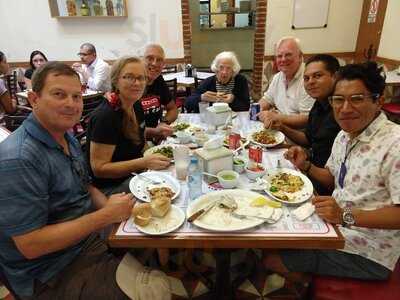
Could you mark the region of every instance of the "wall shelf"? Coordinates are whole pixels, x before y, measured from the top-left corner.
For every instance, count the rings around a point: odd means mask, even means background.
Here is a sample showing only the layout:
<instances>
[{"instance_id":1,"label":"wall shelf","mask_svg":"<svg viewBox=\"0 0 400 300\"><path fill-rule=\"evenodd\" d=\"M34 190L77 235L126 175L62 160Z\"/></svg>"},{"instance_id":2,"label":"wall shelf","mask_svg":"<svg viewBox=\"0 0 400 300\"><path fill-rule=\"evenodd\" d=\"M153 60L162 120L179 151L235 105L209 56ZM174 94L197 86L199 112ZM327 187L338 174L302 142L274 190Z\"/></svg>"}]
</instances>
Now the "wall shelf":
<instances>
[{"instance_id":1,"label":"wall shelf","mask_svg":"<svg viewBox=\"0 0 400 300\"><path fill-rule=\"evenodd\" d=\"M94 18L127 18L127 0L48 0L49 4L50 12L52 18L66 19L87 18L93 19ZM87 7L86 11L89 15L84 15L85 11L81 9L83 2Z\"/></svg>"}]
</instances>

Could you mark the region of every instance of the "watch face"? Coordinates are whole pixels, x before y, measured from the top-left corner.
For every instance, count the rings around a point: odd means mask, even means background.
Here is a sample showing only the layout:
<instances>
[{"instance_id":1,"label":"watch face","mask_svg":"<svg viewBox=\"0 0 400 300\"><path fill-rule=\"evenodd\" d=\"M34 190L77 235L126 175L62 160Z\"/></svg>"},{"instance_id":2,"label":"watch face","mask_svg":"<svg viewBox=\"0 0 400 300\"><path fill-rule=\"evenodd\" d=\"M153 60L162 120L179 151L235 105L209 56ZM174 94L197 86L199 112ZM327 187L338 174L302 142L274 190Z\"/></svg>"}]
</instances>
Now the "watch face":
<instances>
[{"instance_id":1,"label":"watch face","mask_svg":"<svg viewBox=\"0 0 400 300\"><path fill-rule=\"evenodd\" d=\"M345 212L343 215L343 220L346 225L353 225L355 222L354 217L351 212Z\"/></svg>"}]
</instances>

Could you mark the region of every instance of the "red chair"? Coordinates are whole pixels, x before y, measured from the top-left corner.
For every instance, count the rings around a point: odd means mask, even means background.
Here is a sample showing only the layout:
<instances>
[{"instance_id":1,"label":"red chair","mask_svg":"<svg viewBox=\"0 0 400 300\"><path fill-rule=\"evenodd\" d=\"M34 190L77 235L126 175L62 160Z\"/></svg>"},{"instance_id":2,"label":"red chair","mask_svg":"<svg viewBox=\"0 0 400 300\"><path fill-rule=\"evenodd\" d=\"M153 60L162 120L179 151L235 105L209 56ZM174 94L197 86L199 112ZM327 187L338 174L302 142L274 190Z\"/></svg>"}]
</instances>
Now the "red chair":
<instances>
[{"instance_id":1,"label":"red chair","mask_svg":"<svg viewBox=\"0 0 400 300\"><path fill-rule=\"evenodd\" d=\"M313 278L312 291L312 299L323 300L400 300L400 261L399 259L395 269L387 281L366 281L326 276L316 276Z\"/></svg>"},{"instance_id":2,"label":"red chair","mask_svg":"<svg viewBox=\"0 0 400 300\"><path fill-rule=\"evenodd\" d=\"M400 119L400 103L384 103L382 107L383 111L385 111L388 116L388 118L398 123L399 123Z\"/></svg>"}]
</instances>

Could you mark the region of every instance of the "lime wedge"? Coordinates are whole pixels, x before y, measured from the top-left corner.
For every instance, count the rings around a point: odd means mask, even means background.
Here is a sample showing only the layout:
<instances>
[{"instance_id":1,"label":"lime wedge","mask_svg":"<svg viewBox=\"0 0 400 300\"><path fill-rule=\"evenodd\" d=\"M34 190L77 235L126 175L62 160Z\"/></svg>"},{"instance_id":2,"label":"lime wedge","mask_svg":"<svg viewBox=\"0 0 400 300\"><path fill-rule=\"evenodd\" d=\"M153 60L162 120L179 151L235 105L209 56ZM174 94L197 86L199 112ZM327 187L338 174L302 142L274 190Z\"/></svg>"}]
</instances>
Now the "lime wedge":
<instances>
[{"instance_id":1,"label":"lime wedge","mask_svg":"<svg viewBox=\"0 0 400 300\"><path fill-rule=\"evenodd\" d=\"M262 196L259 196L251 201L250 206L257 207L261 207L267 205L274 208L279 208L283 205L279 202L274 201Z\"/></svg>"}]
</instances>

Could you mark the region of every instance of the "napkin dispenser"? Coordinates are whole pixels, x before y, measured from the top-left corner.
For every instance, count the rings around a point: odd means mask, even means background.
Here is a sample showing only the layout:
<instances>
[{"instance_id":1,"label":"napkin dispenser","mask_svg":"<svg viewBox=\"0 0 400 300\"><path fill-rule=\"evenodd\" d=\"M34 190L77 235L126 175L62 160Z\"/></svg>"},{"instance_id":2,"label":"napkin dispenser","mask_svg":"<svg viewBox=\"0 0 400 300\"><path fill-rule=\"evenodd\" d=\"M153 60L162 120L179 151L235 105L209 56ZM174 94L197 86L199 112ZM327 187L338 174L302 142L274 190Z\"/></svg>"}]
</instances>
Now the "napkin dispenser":
<instances>
[{"instance_id":1,"label":"napkin dispenser","mask_svg":"<svg viewBox=\"0 0 400 300\"><path fill-rule=\"evenodd\" d=\"M194 151L194 153L198 158L199 169L203 172L211 173L216 175L219 171L226 170L233 170L233 152L225 147L220 147L215 149L208 149L200 148ZM204 177L208 182L210 178L207 176Z\"/></svg>"},{"instance_id":2,"label":"napkin dispenser","mask_svg":"<svg viewBox=\"0 0 400 300\"><path fill-rule=\"evenodd\" d=\"M222 111L217 108L213 106L211 106L207 108L208 114L208 119L211 124L211 125L218 126L224 125L226 123L227 119L231 117L232 111L230 107Z\"/></svg>"}]
</instances>

